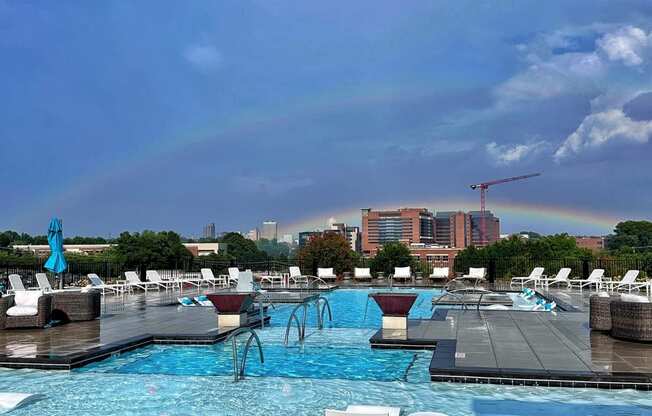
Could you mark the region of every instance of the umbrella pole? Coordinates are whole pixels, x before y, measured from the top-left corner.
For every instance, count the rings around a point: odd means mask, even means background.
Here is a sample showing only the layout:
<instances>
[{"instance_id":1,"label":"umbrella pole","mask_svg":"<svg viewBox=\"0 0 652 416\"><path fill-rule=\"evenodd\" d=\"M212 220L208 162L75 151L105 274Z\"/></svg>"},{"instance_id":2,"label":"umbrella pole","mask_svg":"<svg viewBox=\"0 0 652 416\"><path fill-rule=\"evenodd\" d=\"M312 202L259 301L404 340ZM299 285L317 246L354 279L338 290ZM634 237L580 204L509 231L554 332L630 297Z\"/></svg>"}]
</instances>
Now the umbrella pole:
<instances>
[{"instance_id":1,"label":"umbrella pole","mask_svg":"<svg viewBox=\"0 0 652 416\"><path fill-rule=\"evenodd\" d=\"M59 289L61 289L62 290L64 285L63 284L63 278L61 274L57 274L57 275L59 279Z\"/></svg>"}]
</instances>

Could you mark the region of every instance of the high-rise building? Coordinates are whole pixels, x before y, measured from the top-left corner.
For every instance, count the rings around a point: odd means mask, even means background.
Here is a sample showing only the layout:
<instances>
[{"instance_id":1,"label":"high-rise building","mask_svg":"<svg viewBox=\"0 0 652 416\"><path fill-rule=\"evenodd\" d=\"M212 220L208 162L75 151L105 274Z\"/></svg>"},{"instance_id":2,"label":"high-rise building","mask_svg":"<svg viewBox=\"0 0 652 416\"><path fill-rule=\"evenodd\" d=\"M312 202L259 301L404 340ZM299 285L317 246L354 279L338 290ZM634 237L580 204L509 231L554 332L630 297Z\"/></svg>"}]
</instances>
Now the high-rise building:
<instances>
[{"instance_id":1,"label":"high-rise building","mask_svg":"<svg viewBox=\"0 0 652 416\"><path fill-rule=\"evenodd\" d=\"M262 225L260 236L261 239L274 240L278 240L278 223L275 221L264 221Z\"/></svg>"},{"instance_id":2,"label":"high-rise building","mask_svg":"<svg viewBox=\"0 0 652 416\"><path fill-rule=\"evenodd\" d=\"M216 235L215 223L209 223L203 227L203 238L206 239L215 239Z\"/></svg>"},{"instance_id":3,"label":"high-rise building","mask_svg":"<svg viewBox=\"0 0 652 416\"><path fill-rule=\"evenodd\" d=\"M258 228L254 228L247 233L246 237L251 240L256 241L260 240L259 239L259 232Z\"/></svg>"},{"instance_id":4,"label":"high-rise building","mask_svg":"<svg viewBox=\"0 0 652 416\"><path fill-rule=\"evenodd\" d=\"M500 238L500 223L499 218L495 217L491 211L485 211L485 226L486 234L483 243L481 233L481 225L482 223L481 218L482 214L481 211L472 211L468 214L471 220L471 244L475 246L480 247L497 242Z\"/></svg>"},{"instance_id":5,"label":"high-rise building","mask_svg":"<svg viewBox=\"0 0 652 416\"><path fill-rule=\"evenodd\" d=\"M281 237L280 242L282 242L291 245L294 243L293 236L292 234L285 234Z\"/></svg>"},{"instance_id":6,"label":"high-rise building","mask_svg":"<svg viewBox=\"0 0 652 416\"><path fill-rule=\"evenodd\" d=\"M389 211L374 211L370 208L362 210L362 252L365 254L374 254L384 244L388 242L397 241L407 244L417 243L432 244L435 239L435 221L432 213L424 208L401 208L397 210Z\"/></svg>"},{"instance_id":7,"label":"high-rise building","mask_svg":"<svg viewBox=\"0 0 652 416\"><path fill-rule=\"evenodd\" d=\"M459 211L441 211L436 213L435 220L435 243L441 245L459 248L465 248L471 244L471 219L469 214Z\"/></svg>"},{"instance_id":8,"label":"high-rise building","mask_svg":"<svg viewBox=\"0 0 652 416\"><path fill-rule=\"evenodd\" d=\"M350 226L344 223L330 223L330 230L325 231L335 232L345 237L350 246L353 251L357 252L361 252L361 238L360 227L354 226Z\"/></svg>"}]
</instances>

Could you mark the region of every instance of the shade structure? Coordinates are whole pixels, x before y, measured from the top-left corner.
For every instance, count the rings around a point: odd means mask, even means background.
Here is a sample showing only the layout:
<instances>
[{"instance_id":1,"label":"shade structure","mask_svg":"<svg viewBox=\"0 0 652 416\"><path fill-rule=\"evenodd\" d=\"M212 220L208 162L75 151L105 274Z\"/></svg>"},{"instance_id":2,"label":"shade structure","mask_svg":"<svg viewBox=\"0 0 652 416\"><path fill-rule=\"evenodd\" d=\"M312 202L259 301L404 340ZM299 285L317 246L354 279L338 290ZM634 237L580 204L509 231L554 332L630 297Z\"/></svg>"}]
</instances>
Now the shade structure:
<instances>
[{"instance_id":1,"label":"shade structure","mask_svg":"<svg viewBox=\"0 0 652 416\"><path fill-rule=\"evenodd\" d=\"M67 263L64 255L62 221L54 217L50 222L48 230L48 242L51 250L51 254L44 266L48 270L54 273L59 274L63 273L67 268Z\"/></svg>"}]
</instances>

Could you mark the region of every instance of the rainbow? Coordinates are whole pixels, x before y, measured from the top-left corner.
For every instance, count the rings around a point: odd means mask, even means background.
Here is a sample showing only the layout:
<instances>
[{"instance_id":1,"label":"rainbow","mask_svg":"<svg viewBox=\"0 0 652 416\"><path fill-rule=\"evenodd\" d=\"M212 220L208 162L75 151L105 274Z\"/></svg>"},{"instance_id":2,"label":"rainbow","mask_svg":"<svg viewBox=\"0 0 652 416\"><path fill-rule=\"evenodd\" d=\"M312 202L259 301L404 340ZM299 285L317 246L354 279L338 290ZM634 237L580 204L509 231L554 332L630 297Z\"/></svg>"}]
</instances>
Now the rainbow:
<instances>
[{"instance_id":1,"label":"rainbow","mask_svg":"<svg viewBox=\"0 0 652 416\"><path fill-rule=\"evenodd\" d=\"M509 201L500 201L492 200L487 208L500 217L503 224L507 223L512 219L518 219L539 224L544 223L555 228L560 232L576 230L576 229L589 230L597 234L609 233L622 218L588 210L581 210L541 204L516 203ZM360 224L361 212L359 207L323 212L286 225L281 228L284 233L295 233L302 231L324 228L328 222L329 218L335 218L339 222L345 222L351 224ZM393 209L400 207L424 207L438 211L444 211L461 210L465 211L478 210L478 202L469 200L431 200L429 201L403 201L380 204L371 208L378 210Z\"/></svg>"}]
</instances>

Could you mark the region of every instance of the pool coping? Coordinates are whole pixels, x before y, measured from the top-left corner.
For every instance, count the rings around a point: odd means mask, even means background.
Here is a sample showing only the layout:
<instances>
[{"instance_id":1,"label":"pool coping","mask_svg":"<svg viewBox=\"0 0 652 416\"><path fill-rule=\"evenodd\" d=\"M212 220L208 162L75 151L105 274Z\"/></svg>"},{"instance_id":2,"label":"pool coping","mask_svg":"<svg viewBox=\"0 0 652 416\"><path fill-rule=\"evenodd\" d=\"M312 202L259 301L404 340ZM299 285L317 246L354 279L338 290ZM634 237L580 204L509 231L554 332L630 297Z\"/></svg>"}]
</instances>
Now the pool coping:
<instances>
[{"instance_id":1,"label":"pool coping","mask_svg":"<svg viewBox=\"0 0 652 416\"><path fill-rule=\"evenodd\" d=\"M128 338L98 347L94 347L81 352L64 356L58 356L12 357L0 354L0 367L17 369L70 370L126 352L139 348L154 344L206 345L211 345L225 340L228 336L240 327L221 332L216 329L203 334L144 334ZM246 326L252 328L262 328L261 319L254 319ZM267 316L263 319L266 325L271 318Z\"/></svg>"}]
</instances>

